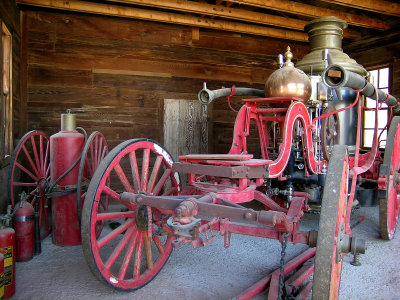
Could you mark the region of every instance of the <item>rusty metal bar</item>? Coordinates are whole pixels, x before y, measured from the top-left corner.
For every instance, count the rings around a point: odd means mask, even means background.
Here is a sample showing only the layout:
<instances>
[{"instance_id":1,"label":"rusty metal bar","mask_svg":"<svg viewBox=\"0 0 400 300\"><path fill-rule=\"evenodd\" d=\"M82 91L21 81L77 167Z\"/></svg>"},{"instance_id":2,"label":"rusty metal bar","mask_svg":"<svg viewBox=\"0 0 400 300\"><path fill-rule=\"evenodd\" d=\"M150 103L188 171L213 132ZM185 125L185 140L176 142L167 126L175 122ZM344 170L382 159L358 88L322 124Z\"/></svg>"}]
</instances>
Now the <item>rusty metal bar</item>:
<instances>
[{"instance_id":1,"label":"rusty metal bar","mask_svg":"<svg viewBox=\"0 0 400 300\"><path fill-rule=\"evenodd\" d=\"M187 198L197 203L197 214L212 217L227 218L237 220L253 221L274 226L277 231L284 232L293 232L293 223L288 219L286 213L275 211L258 211L248 208L241 208L208 203L210 197L214 198L218 197L217 194L210 193L198 199L192 198L193 199ZM132 204L142 204L168 210L174 210L185 200L172 197L158 196L154 196L124 192L120 197L122 202L126 202Z\"/></svg>"},{"instance_id":2,"label":"rusty metal bar","mask_svg":"<svg viewBox=\"0 0 400 300\"><path fill-rule=\"evenodd\" d=\"M296 299L300 300L304 300L308 299L308 295L309 295L312 288L313 282L311 281L305 285L300 291L296 297Z\"/></svg>"},{"instance_id":3,"label":"rusty metal bar","mask_svg":"<svg viewBox=\"0 0 400 300\"><path fill-rule=\"evenodd\" d=\"M271 274L260 280L252 286L247 289L240 294L234 299L241 300L249 300L251 299L262 292L264 290L265 290L268 284L271 280Z\"/></svg>"},{"instance_id":4,"label":"rusty metal bar","mask_svg":"<svg viewBox=\"0 0 400 300\"><path fill-rule=\"evenodd\" d=\"M218 230L222 232L227 232L245 235L249 235L253 236L266 238L279 240L281 233L274 227L270 225L265 225L263 226L255 224L246 224L234 222L224 222L226 223L221 223L219 228L213 228L214 230ZM289 236L288 241L292 242L295 244L299 243L309 245L309 232L297 232Z\"/></svg>"},{"instance_id":5,"label":"rusty metal bar","mask_svg":"<svg viewBox=\"0 0 400 300\"><path fill-rule=\"evenodd\" d=\"M314 269L314 263L308 262L306 262L300 269L287 280L286 279L285 284L286 294L289 295L295 290L299 288L313 273Z\"/></svg>"},{"instance_id":6,"label":"rusty metal bar","mask_svg":"<svg viewBox=\"0 0 400 300\"><path fill-rule=\"evenodd\" d=\"M268 177L268 173L265 165L257 166L244 166L246 165L232 167L228 166L220 166L201 164L183 163L175 162L172 168L173 172L189 173L201 175L215 176L235 179L236 178L264 178Z\"/></svg>"},{"instance_id":7,"label":"rusty metal bar","mask_svg":"<svg viewBox=\"0 0 400 300\"><path fill-rule=\"evenodd\" d=\"M264 290L267 284L270 282L270 286L269 290L268 299L276 300L278 297L278 289L279 285L278 281L279 279L280 269L277 269L259 281L236 297L239 300L250 299ZM311 258L315 256L316 248L310 248L296 257L292 259L284 265L284 276L292 272L305 262Z\"/></svg>"}]
</instances>

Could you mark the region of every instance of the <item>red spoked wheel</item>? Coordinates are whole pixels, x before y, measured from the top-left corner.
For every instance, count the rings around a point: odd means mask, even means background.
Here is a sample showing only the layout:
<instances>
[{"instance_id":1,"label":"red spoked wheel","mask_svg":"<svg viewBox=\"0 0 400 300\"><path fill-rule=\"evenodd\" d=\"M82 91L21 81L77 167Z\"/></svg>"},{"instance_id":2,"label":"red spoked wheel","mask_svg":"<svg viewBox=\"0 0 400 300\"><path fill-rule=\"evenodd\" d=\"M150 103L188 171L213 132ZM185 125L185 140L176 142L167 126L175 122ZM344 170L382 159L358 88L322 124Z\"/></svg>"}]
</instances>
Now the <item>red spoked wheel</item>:
<instances>
[{"instance_id":1,"label":"red spoked wheel","mask_svg":"<svg viewBox=\"0 0 400 300\"><path fill-rule=\"evenodd\" d=\"M393 238L396 229L400 207L400 176L399 172L400 164L400 125L399 127L400 117L396 116L392 120L389 128L383 163L380 168L380 176L382 175L386 176L387 182L386 190L379 190L379 208L380 228L380 232L383 239L389 240Z\"/></svg>"},{"instance_id":2,"label":"red spoked wheel","mask_svg":"<svg viewBox=\"0 0 400 300\"><path fill-rule=\"evenodd\" d=\"M49 186L50 178L50 170L49 166L50 162L49 152L50 148L49 137L41 131L34 130L29 132L23 136L15 148L12 158L10 166L8 182L8 194L13 208L20 199L20 196L24 193L27 195L26 200L31 202L34 207L37 200L39 204L39 221L41 229L41 239L45 238L51 231L47 203L46 193Z\"/></svg>"},{"instance_id":3,"label":"red spoked wheel","mask_svg":"<svg viewBox=\"0 0 400 300\"><path fill-rule=\"evenodd\" d=\"M324 187L319 225L316 254L315 259L315 266L313 286L313 299L317 300L328 299L338 299L342 263L342 258L344 254L340 250L340 243L346 237L345 232L345 224L347 205L348 182L349 170L347 147L342 145L335 145L331 154L331 159L328 168L325 187Z\"/></svg>"},{"instance_id":4,"label":"red spoked wheel","mask_svg":"<svg viewBox=\"0 0 400 300\"><path fill-rule=\"evenodd\" d=\"M121 192L142 193L156 195L178 195L180 191L179 177L177 173L172 172L173 159L167 151L156 142L146 139L133 139L120 144L109 153L98 167L90 183L83 208L82 221L82 242L84 254L90 268L96 277L101 281L119 290L131 291L139 288L151 281L158 273L167 261L172 249L171 243L174 238L170 229L165 225L169 216L164 216L155 208L142 205L138 206L121 202L119 196ZM103 197L109 197L110 201L107 212L100 212L99 207ZM103 230L98 235L98 227L103 225Z\"/></svg>"},{"instance_id":5,"label":"red spoked wheel","mask_svg":"<svg viewBox=\"0 0 400 300\"><path fill-rule=\"evenodd\" d=\"M101 162L108 153L109 151L106 140L103 134L95 130L89 137L85 144L84 148L81 155L81 159L79 169L77 185L77 212L79 223L81 225L81 214L85 197L86 197L87 188L97 169ZM108 196L100 203L99 207L100 211L106 211L108 206Z\"/></svg>"}]
</instances>

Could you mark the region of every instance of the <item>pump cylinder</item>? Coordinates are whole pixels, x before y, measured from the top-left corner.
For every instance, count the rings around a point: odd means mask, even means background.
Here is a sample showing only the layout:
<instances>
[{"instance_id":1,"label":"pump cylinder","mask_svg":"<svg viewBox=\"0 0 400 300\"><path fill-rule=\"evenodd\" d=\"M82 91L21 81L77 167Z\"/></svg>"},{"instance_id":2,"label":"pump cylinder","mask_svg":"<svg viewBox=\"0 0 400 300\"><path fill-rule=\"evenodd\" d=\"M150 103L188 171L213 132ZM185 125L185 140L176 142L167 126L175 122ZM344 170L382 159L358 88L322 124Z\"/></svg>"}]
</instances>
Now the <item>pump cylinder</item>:
<instances>
[{"instance_id":1,"label":"pump cylinder","mask_svg":"<svg viewBox=\"0 0 400 300\"><path fill-rule=\"evenodd\" d=\"M61 131L55 134L50 137L50 165L51 185L57 180L75 163L82 153L85 141L84 135L72 129L72 126L63 126ZM77 214L76 197L76 192L52 198L52 219L53 243L57 245L66 246L81 244L80 228ZM77 180L79 172L79 163L74 168L63 177L57 184L61 190L67 189L71 189L77 185ZM62 116L63 123L66 118ZM69 130L65 132L63 129Z\"/></svg>"}]
</instances>

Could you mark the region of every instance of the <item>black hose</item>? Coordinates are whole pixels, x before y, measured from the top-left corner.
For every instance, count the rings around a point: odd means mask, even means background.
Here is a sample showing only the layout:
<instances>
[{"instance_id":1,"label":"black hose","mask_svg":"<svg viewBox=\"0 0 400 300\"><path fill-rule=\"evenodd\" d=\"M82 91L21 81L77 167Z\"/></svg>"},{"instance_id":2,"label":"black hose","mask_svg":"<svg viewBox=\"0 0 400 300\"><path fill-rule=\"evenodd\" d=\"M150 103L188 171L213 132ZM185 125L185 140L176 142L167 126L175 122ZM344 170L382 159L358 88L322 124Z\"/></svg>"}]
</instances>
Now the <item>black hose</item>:
<instances>
[{"instance_id":1,"label":"black hose","mask_svg":"<svg viewBox=\"0 0 400 300\"><path fill-rule=\"evenodd\" d=\"M212 90L207 89L205 82L203 88L198 94L198 99L203 105L207 105L211 103L214 99L217 99L222 97L226 97L232 94L232 88L227 88ZM265 97L265 91L263 90L251 88L244 88L238 87L240 88L234 88L234 92L233 95L242 96L248 96Z\"/></svg>"},{"instance_id":2,"label":"black hose","mask_svg":"<svg viewBox=\"0 0 400 300\"><path fill-rule=\"evenodd\" d=\"M36 200L34 208L34 254L37 255L41 253L42 252L41 247L40 224L39 221L40 220L39 216L40 212L39 214L40 209L39 206L40 199L38 198L36 198Z\"/></svg>"},{"instance_id":3,"label":"black hose","mask_svg":"<svg viewBox=\"0 0 400 300\"><path fill-rule=\"evenodd\" d=\"M380 102L386 102L388 106L392 106L394 111L400 111L399 101L393 96L384 92L384 91L376 89L374 85L370 83L362 76L356 73L346 70L341 66L337 64L332 64L326 68L322 74L322 80L328 87L333 88L349 87L355 90L360 90L363 95L372 99L376 100L376 99Z\"/></svg>"}]
</instances>

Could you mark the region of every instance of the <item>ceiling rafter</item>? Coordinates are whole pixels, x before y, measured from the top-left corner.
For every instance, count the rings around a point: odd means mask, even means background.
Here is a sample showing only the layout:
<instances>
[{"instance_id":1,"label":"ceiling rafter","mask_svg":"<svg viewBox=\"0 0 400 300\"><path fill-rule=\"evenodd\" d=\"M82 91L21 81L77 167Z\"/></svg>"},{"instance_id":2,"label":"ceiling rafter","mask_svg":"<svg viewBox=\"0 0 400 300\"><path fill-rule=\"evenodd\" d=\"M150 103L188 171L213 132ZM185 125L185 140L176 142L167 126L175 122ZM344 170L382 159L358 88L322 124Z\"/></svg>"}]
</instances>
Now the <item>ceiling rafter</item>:
<instances>
[{"instance_id":1,"label":"ceiling rafter","mask_svg":"<svg viewBox=\"0 0 400 300\"><path fill-rule=\"evenodd\" d=\"M385 22L380 20L352 14L336 10L329 9L315 6L292 1L280 0L267 0L269 1L261 0L226 0L226 1L252 6L289 13L314 18L326 16L335 16L341 19L346 21L350 25L364 27L374 29L387 30L391 27Z\"/></svg>"},{"instance_id":2,"label":"ceiling rafter","mask_svg":"<svg viewBox=\"0 0 400 300\"><path fill-rule=\"evenodd\" d=\"M400 4L389 1L379 0L321 0L324 2L360 9L369 11L382 14L394 16L400 16Z\"/></svg>"},{"instance_id":3,"label":"ceiling rafter","mask_svg":"<svg viewBox=\"0 0 400 300\"><path fill-rule=\"evenodd\" d=\"M303 31L304 27L308 22L296 19L288 18L261 13L249 11L241 9L229 8L225 6L189 1L175 0L107 0L110 2L114 2L147 6L151 7L155 7L193 13L225 18L261 24L265 25L281 27Z\"/></svg>"},{"instance_id":4,"label":"ceiling rafter","mask_svg":"<svg viewBox=\"0 0 400 300\"><path fill-rule=\"evenodd\" d=\"M218 20L187 15L176 14L172 13L128 7L90 2L75 0L17 0L17 4L29 5L56 9L95 14L120 17L162 22L221 30L271 37L304 42L308 41L307 35L301 32L274 28L257 25L240 23L222 20Z\"/></svg>"}]
</instances>

